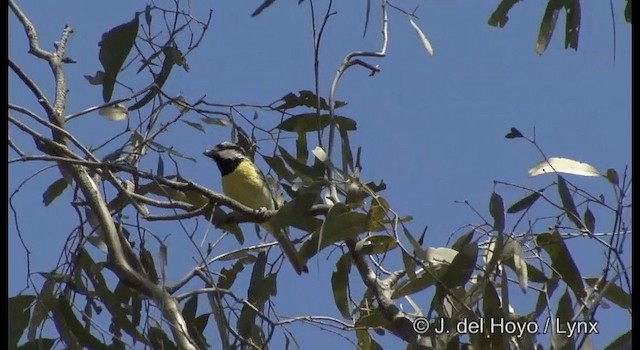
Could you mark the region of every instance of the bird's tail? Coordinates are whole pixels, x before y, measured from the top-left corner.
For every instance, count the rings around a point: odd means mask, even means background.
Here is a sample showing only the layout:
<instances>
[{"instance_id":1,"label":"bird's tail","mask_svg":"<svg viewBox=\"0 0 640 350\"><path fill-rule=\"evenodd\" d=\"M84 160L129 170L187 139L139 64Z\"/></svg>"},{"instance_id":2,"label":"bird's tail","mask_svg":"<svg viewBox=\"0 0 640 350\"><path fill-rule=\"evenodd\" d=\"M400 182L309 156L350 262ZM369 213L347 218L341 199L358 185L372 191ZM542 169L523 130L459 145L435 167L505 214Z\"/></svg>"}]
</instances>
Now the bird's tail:
<instances>
[{"instance_id":1,"label":"bird's tail","mask_svg":"<svg viewBox=\"0 0 640 350\"><path fill-rule=\"evenodd\" d=\"M262 224L264 228L271 233L279 244L281 249L286 257L290 262L297 274L300 275L304 272L304 273L308 273L308 269L306 265L302 263L300 258L295 247L288 237L287 230L281 229L276 229L272 227L268 224Z\"/></svg>"}]
</instances>

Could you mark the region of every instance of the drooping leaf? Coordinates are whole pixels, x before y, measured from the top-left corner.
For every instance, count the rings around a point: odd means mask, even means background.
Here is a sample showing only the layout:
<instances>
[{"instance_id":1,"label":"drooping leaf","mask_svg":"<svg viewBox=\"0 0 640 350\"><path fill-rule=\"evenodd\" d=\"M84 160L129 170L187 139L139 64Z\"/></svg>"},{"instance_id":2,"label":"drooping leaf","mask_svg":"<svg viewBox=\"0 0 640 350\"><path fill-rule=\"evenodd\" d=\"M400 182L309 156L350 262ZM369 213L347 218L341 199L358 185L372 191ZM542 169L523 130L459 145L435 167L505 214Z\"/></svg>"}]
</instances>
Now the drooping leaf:
<instances>
[{"instance_id":1,"label":"drooping leaf","mask_svg":"<svg viewBox=\"0 0 640 350\"><path fill-rule=\"evenodd\" d=\"M509 19L508 14L509 10L520 0L502 0L498 6L492 14L488 21L489 26L499 27L501 28L505 26Z\"/></svg>"},{"instance_id":2,"label":"drooping leaf","mask_svg":"<svg viewBox=\"0 0 640 350\"><path fill-rule=\"evenodd\" d=\"M67 187L68 185L67 181L63 178L60 178L52 183L45 191L42 196L44 205L47 206L52 203L55 199L61 195Z\"/></svg>"},{"instance_id":3,"label":"drooping leaf","mask_svg":"<svg viewBox=\"0 0 640 350\"><path fill-rule=\"evenodd\" d=\"M27 339L31 341L36 339L37 330L44 321L51 310L51 309L55 307L56 300L55 289L56 282L51 276L53 270L50 274L41 274L46 278L43 284L33 309L33 313L29 322Z\"/></svg>"},{"instance_id":4,"label":"drooping leaf","mask_svg":"<svg viewBox=\"0 0 640 350\"><path fill-rule=\"evenodd\" d=\"M313 168L305 164L300 162L283 148L284 147L279 147L280 153L283 159L290 168L294 170L297 175L304 179L311 181L316 179L322 176L322 171L317 171Z\"/></svg>"},{"instance_id":5,"label":"drooping leaf","mask_svg":"<svg viewBox=\"0 0 640 350\"><path fill-rule=\"evenodd\" d=\"M128 22L115 27L102 35L102 39L99 44L100 48L99 55L99 59L104 69L103 84L103 102L110 102L117 76L120 70L131 50L135 42L139 26L139 20L137 12L134 19Z\"/></svg>"},{"instance_id":6,"label":"drooping leaf","mask_svg":"<svg viewBox=\"0 0 640 350\"><path fill-rule=\"evenodd\" d=\"M556 231L538 234L535 239L535 243L545 251L546 251L551 260L551 266L553 270L571 289L577 297L581 300L586 296L585 290L581 274L569 250L565 244L561 235Z\"/></svg>"},{"instance_id":7,"label":"drooping leaf","mask_svg":"<svg viewBox=\"0 0 640 350\"><path fill-rule=\"evenodd\" d=\"M262 4L251 14L251 17L254 17L258 15L264 10L270 6L274 3L275 3L275 0L264 0Z\"/></svg>"},{"instance_id":8,"label":"drooping leaf","mask_svg":"<svg viewBox=\"0 0 640 350\"><path fill-rule=\"evenodd\" d=\"M566 0L565 3L566 16L565 37L565 48L571 48L577 51L578 47L579 34L581 27L581 11L580 0Z\"/></svg>"},{"instance_id":9,"label":"drooping leaf","mask_svg":"<svg viewBox=\"0 0 640 350\"><path fill-rule=\"evenodd\" d=\"M625 21L628 23L632 23L632 13L631 6L632 0L626 0L626 4L625 6L624 13Z\"/></svg>"},{"instance_id":10,"label":"drooping leaf","mask_svg":"<svg viewBox=\"0 0 640 350\"><path fill-rule=\"evenodd\" d=\"M58 312L63 316L66 328L68 329L85 348L94 349L107 349L107 346L85 329L75 315L67 299L61 294L57 299L56 307Z\"/></svg>"},{"instance_id":11,"label":"drooping leaf","mask_svg":"<svg viewBox=\"0 0 640 350\"><path fill-rule=\"evenodd\" d=\"M195 319L198 306L198 296L197 294L192 296L186 301L182 310L182 315L186 323L192 323Z\"/></svg>"},{"instance_id":12,"label":"drooping leaf","mask_svg":"<svg viewBox=\"0 0 640 350\"><path fill-rule=\"evenodd\" d=\"M542 55L546 49L552 37L555 27L559 13L563 5L562 2L565 0L550 0L547 4L543 18L540 25L540 28L536 44L536 52L538 55Z\"/></svg>"},{"instance_id":13,"label":"drooping leaf","mask_svg":"<svg viewBox=\"0 0 640 350\"><path fill-rule=\"evenodd\" d=\"M466 245L470 243L473 238L475 231L476 230L472 229L458 238L452 245L451 248L457 251L459 251Z\"/></svg>"},{"instance_id":14,"label":"drooping leaf","mask_svg":"<svg viewBox=\"0 0 640 350\"><path fill-rule=\"evenodd\" d=\"M556 173L565 173L583 176L600 176L600 175L596 168L589 164L565 158L556 157L552 157L538 163L528 171L528 176L535 176L543 174Z\"/></svg>"},{"instance_id":15,"label":"drooping leaf","mask_svg":"<svg viewBox=\"0 0 640 350\"><path fill-rule=\"evenodd\" d=\"M154 78L154 86L137 102L129 108L129 111L133 111L142 108L154 99L166 82L171 72L174 65L180 65L180 61L182 58L182 54L179 49L171 46L163 47L162 51L165 57L160 71Z\"/></svg>"},{"instance_id":16,"label":"drooping leaf","mask_svg":"<svg viewBox=\"0 0 640 350\"><path fill-rule=\"evenodd\" d=\"M519 285L523 293L527 292L528 283L529 281L528 272L528 268L520 242L518 240L509 238L506 242L503 251L503 262L505 256L510 256L513 260L513 267L518 277Z\"/></svg>"},{"instance_id":17,"label":"drooping leaf","mask_svg":"<svg viewBox=\"0 0 640 350\"><path fill-rule=\"evenodd\" d=\"M433 49L430 42L429 41L424 33L419 27L413 20L413 19L410 15L409 17L409 21L412 27L418 36L421 43L424 48L429 56L433 56Z\"/></svg>"},{"instance_id":18,"label":"drooping leaf","mask_svg":"<svg viewBox=\"0 0 640 350\"><path fill-rule=\"evenodd\" d=\"M442 278L442 282L445 287L452 288L464 285L470 278L475 268L478 254L478 247L476 242L471 242L466 245L460 250L451 263Z\"/></svg>"},{"instance_id":19,"label":"drooping leaf","mask_svg":"<svg viewBox=\"0 0 640 350\"><path fill-rule=\"evenodd\" d=\"M596 220L594 215L589 208L590 207L587 207L584 214L584 224L589 233L593 234L594 232L595 234L595 224Z\"/></svg>"},{"instance_id":20,"label":"drooping leaf","mask_svg":"<svg viewBox=\"0 0 640 350\"><path fill-rule=\"evenodd\" d=\"M612 168L608 168L610 169L607 169L606 174L605 176L610 183L617 186L619 183L619 179L618 174L616 170Z\"/></svg>"},{"instance_id":21,"label":"drooping leaf","mask_svg":"<svg viewBox=\"0 0 640 350\"><path fill-rule=\"evenodd\" d=\"M17 295L8 299L8 340L9 348L15 348L17 345L30 321L30 316L31 304L37 297L30 295Z\"/></svg>"},{"instance_id":22,"label":"drooping leaf","mask_svg":"<svg viewBox=\"0 0 640 350\"><path fill-rule=\"evenodd\" d=\"M145 13L144 11L145 17L145 21L147 25L147 26L151 26L152 19L151 10L151 6L147 5L145 8Z\"/></svg>"},{"instance_id":23,"label":"drooping leaf","mask_svg":"<svg viewBox=\"0 0 640 350\"><path fill-rule=\"evenodd\" d=\"M335 303L342 316L346 319L351 319L351 314L349 308L348 290L349 274L351 263L351 255L347 253L340 257L336 264L336 270L332 273L331 282L334 300Z\"/></svg>"},{"instance_id":24,"label":"drooping leaf","mask_svg":"<svg viewBox=\"0 0 640 350\"><path fill-rule=\"evenodd\" d=\"M568 219L574 223L577 228L583 231L587 229L581 220L571 194L566 183L566 182L562 176L558 175L558 189L562 204L564 210L567 215Z\"/></svg>"},{"instance_id":25,"label":"drooping leaf","mask_svg":"<svg viewBox=\"0 0 640 350\"><path fill-rule=\"evenodd\" d=\"M574 315L572 301L568 290L567 288L560 298L558 303L555 322L558 322L553 329L554 331L551 338L551 343L554 349L562 349L566 346L570 349L575 349L575 338L566 337L569 331L567 327L572 323Z\"/></svg>"},{"instance_id":26,"label":"drooping leaf","mask_svg":"<svg viewBox=\"0 0 640 350\"><path fill-rule=\"evenodd\" d=\"M503 232L505 228L505 224L504 205L503 200L501 196L494 192L493 192L491 196L489 205L490 213L494 220L493 228L499 233Z\"/></svg>"},{"instance_id":27,"label":"drooping leaf","mask_svg":"<svg viewBox=\"0 0 640 350\"><path fill-rule=\"evenodd\" d=\"M164 162L160 154L158 154L158 159L156 173L158 176L163 177L164 175Z\"/></svg>"}]
</instances>

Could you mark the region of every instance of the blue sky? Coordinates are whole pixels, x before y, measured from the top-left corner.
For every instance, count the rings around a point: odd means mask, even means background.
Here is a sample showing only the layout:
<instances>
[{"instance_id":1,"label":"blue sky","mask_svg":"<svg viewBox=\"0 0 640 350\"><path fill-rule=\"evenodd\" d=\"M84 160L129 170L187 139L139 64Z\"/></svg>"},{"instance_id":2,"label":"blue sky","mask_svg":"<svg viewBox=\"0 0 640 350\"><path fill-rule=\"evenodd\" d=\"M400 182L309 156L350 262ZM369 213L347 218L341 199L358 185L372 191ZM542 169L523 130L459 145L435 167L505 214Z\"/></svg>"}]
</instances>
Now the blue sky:
<instances>
[{"instance_id":1,"label":"blue sky","mask_svg":"<svg viewBox=\"0 0 640 350\"><path fill-rule=\"evenodd\" d=\"M361 68L350 68L341 81L335 98L350 103L339 112L357 121L359 129L351 135L351 145L363 147L363 180L385 182L389 188L382 193L396 212L415 218L407 227L417 234L428 224L427 246L442 246L458 227L481 221L466 206L454 202L466 199L486 217L494 179L539 189L553 181L551 177L528 178L527 170L541 159L535 148L520 140L506 140L503 135L513 126L530 136L535 128L538 143L547 154L588 162L600 170L614 168L621 172L631 161L631 26L623 23L623 1L614 1L617 46L614 60L612 26L608 2L583 2L579 52L564 49L564 14L559 18L555 34L544 56L535 55L535 40L545 5L535 2L520 2L511 10L509 23L502 29L487 26L487 20L499 2L425 1L396 1L396 5L409 9L420 3L416 22L430 39L435 55L428 57L404 15L390 10L388 56L366 60L383 70L372 78ZM193 14L203 19L208 8L214 8L212 27L199 48L188 59L190 72L175 69L164 90L170 95L181 95L191 102L205 95L210 102L267 104L293 91L313 88L312 47L308 4L281 0L255 19L248 16L260 2L191 2ZM67 53L79 63L65 67L70 90L67 114L102 103L101 89L89 85L83 76L100 69L97 44L103 32L132 18L134 11L143 11L145 2L20 1L20 5L37 27L41 46L49 50L67 22L75 29ZM45 271L53 266L75 221L68 204L72 194L66 193L46 209L41 202L41 193L60 175L51 169L27 184L16 197L20 228L31 251L31 271ZM364 5L359 2L335 4L338 14L330 18L320 54L320 93L326 97L334 73L344 56L352 50L379 50L380 7L374 5L367 35L363 40ZM338 256L325 253L310 262L311 274L299 277L287 273L280 282L277 304L283 315L319 314L340 317L333 303L329 280ZM219 191L219 178L215 167L200 155L205 148L229 138L229 128L207 127L205 134L181 124L162 136L162 142L198 159L181 163L180 174ZM13 14L9 16L9 57L20 64L50 96L54 88L48 66L28 55L25 37ZM193 265L194 250L178 230L155 224L156 233L169 239L169 278L176 280ZM68 127L90 146L96 146L125 127L123 123L110 122L93 113L76 120ZM25 256L10 214L9 221L9 295L14 295L25 287ZM629 315L614 307L601 313L601 335L594 338L595 349L602 347L631 325ZM604 261L602 250L585 241L569 243L584 276L597 276ZM344 340L309 326L297 325L291 327L303 349L315 348L320 340L344 346ZM604 179L569 176L569 180L591 192L612 199L612 191ZM9 73L9 101L40 111L32 97ZM9 167L9 192L43 164L20 164ZM146 85L148 76L130 74L119 78L138 89ZM525 195L520 191L498 187L507 205ZM277 124L279 116L259 113L258 123L268 128ZM10 127L10 136L28 151L33 149L29 139L22 138ZM612 227L611 217L600 216L597 231L606 233ZM389 335L375 339L387 348L397 347L399 342ZM125 97L129 91L117 88L113 97ZM361 281L351 279L357 291L361 291ZM428 309L428 299L417 300L421 306ZM197 238L204 234L205 225L199 225ZM152 155L148 169L156 169ZM605 321L615 318L615 325ZM253 237L249 227L245 234Z\"/></svg>"}]
</instances>

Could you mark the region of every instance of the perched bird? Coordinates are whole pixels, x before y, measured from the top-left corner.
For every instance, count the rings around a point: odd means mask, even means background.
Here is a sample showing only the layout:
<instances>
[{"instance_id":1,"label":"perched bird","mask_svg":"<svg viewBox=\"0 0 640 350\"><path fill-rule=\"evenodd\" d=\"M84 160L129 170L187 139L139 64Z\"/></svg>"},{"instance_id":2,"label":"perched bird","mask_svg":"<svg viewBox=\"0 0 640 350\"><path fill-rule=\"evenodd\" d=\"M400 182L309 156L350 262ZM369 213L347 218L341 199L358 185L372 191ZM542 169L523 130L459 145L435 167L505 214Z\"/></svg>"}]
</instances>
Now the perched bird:
<instances>
[{"instance_id":1,"label":"perched bird","mask_svg":"<svg viewBox=\"0 0 640 350\"><path fill-rule=\"evenodd\" d=\"M243 148L236 144L229 142L224 142L205 151L204 155L214 160L222 176L222 188L225 195L252 209L273 210L278 209L278 204L275 193L260 170L247 155ZM275 237L285 255L291 263L297 273L308 272L307 266L302 264L294 246L288 238L288 233L286 229L275 229L268 221L259 225Z\"/></svg>"}]
</instances>

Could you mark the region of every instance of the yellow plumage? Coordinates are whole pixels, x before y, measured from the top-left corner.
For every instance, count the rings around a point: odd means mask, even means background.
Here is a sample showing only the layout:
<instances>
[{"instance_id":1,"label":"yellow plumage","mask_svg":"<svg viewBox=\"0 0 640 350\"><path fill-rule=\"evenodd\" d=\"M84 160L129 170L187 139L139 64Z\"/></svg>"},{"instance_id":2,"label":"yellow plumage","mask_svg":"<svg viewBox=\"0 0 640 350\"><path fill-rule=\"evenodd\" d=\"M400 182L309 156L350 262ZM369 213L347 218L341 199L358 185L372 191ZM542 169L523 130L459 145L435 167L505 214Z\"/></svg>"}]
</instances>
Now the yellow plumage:
<instances>
[{"instance_id":1,"label":"yellow plumage","mask_svg":"<svg viewBox=\"0 0 640 350\"><path fill-rule=\"evenodd\" d=\"M224 194L246 206L256 210L264 209L269 210L277 209L276 197L270 188L264 176L257 166L251 161L240 146L228 142L224 142L203 153L216 162L222 176L222 186ZM263 228L274 236L283 252L298 274L308 271L306 266L302 264L293 243L288 239L288 229L274 229L268 221L261 224Z\"/></svg>"},{"instance_id":2,"label":"yellow plumage","mask_svg":"<svg viewBox=\"0 0 640 350\"><path fill-rule=\"evenodd\" d=\"M240 162L234 171L222 177L222 186L224 194L251 208L256 209L265 208L269 210L275 209L275 205L272 194L267 186L262 174L258 173L256 168L251 161L245 159Z\"/></svg>"}]
</instances>

